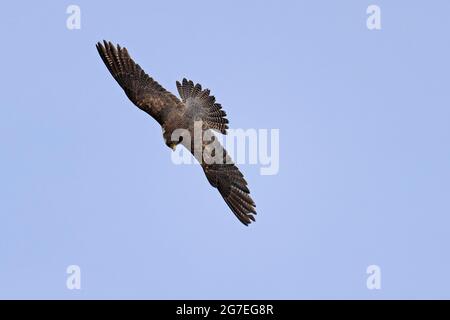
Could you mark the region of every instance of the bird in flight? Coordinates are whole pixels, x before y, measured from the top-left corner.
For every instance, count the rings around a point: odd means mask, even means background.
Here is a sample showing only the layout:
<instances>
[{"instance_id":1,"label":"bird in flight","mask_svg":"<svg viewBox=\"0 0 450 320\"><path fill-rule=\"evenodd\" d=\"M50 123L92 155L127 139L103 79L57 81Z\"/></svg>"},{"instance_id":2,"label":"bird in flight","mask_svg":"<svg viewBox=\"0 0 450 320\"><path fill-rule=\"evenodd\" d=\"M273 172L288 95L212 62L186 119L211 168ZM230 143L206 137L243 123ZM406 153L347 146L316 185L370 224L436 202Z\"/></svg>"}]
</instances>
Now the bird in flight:
<instances>
[{"instance_id":1,"label":"bird in flight","mask_svg":"<svg viewBox=\"0 0 450 320\"><path fill-rule=\"evenodd\" d=\"M201 137L212 130L225 134L228 128L226 114L219 103L216 103L215 98L208 89L202 89L201 85L186 79L175 83L181 100L165 89L133 61L125 47L116 46L109 42L97 43L96 47L100 56L111 74L122 88L129 99L139 108L155 119L162 127L164 141L168 147L174 150L179 143L190 151L201 165L207 179L212 186L217 189L235 216L246 226L255 220L256 210L244 177L228 155L223 147L212 137L210 141L203 139L198 140L195 134L196 123L200 123ZM187 131L189 135L181 135L177 139L173 139L175 131L181 129ZM210 161L217 154L221 161Z\"/></svg>"}]
</instances>

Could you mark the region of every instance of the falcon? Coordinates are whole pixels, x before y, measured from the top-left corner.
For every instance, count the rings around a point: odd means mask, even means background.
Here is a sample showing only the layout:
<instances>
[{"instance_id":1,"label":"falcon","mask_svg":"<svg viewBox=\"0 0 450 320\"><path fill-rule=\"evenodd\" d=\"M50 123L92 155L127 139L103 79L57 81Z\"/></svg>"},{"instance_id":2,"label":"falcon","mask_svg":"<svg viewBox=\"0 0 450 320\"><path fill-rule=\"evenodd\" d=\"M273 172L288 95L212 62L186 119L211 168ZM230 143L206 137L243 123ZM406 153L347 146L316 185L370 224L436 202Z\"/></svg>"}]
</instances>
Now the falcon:
<instances>
[{"instance_id":1,"label":"falcon","mask_svg":"<svg viewBox=\"0 0 450 320\"><path fill-rule=\"evenodd\" d=\"M104 41L96 44L98 52L110 73L122 88L129 99L139 108L151 116L161 125L165 144L173 150L180 144L189 150L200 164L210 184L217 189L224 200L234 214L244 225L248 225L255 220L256 206L250 195L246 180L219 142L212 137L209 142L203 139L198 140L195 133L196 123L200 123L201 138L206 134L212 135L212 130L223 134L227 134L228 124L225 112L208 89L202 89L202 86L184 78L181 83L177 81L176 85L180 99L165 89L133 61L125 47L116 46L109 42ZM174 140L175 132L180 129L184 130L190 134L187 140L183 134ZM210 161L217 154L222 161Z\"/></svg>"}]
</instances>

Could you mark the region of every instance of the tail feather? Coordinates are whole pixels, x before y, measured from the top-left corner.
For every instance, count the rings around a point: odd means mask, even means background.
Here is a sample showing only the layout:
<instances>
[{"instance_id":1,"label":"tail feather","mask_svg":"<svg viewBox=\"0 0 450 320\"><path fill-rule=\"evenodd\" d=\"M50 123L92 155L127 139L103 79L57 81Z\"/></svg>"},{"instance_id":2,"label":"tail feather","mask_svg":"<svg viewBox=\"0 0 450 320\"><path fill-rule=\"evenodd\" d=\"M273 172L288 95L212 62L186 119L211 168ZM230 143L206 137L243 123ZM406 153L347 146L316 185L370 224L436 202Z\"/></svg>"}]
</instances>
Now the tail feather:
<instances>
[{"instance_id":1,"label":"tail feather","mask_svg":"<svg viewBox=\"0 0 450 320\"><path fill-rule=\"evenodd\" d=\"M222 108L221 104L217 103L214 96L210 94L210 90L206 89L202 90L202 87L199 83L195 84L191 81L184 78L181 83L177 81L176 83L177 89L182 100L187 106L196 107L200 107L202 121L210 128L226 135L226 129L227 131L229 122L226 116L226 112Z\"/></svg>"}]
</instances>

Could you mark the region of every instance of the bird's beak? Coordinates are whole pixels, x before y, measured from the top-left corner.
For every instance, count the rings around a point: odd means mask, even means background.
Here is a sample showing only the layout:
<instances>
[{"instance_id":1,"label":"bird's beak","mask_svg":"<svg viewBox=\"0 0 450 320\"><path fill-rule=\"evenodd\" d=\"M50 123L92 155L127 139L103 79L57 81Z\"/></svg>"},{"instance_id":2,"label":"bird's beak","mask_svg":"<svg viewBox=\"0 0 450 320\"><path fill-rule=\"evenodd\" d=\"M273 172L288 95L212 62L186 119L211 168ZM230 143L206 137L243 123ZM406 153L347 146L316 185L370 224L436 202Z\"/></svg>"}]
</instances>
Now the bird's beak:
<instances>
[{"instance_id":1,"label":"bird's beak","mask_svg":"<svg viewBox=\"0 0 450 320\"><path fill-rule=\"evenodd\" d=\"M174 152L176 149L176 144L172 144L171 147L171 148Z\"/></svg>"}]
</instances>

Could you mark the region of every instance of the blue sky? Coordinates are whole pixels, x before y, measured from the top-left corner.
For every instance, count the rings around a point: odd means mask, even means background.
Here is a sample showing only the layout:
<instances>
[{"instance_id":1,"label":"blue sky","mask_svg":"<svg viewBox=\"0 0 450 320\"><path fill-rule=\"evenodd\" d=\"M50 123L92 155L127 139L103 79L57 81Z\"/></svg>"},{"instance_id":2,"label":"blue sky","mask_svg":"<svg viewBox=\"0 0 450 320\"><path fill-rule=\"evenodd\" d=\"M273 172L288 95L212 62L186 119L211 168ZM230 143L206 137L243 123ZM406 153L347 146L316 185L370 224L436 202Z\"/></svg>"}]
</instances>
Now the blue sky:
<instances>
[{"instance_id":1,"label":"blue sky","mask_svg":"<svg viewBox=\"0 0 450 320\"><path fill-rule=\"evenodd\" d=\"M449 216L450 210L450 116L448 15L449 1L223 1L137 1L121 4L102 1L51 1L31 2L17 1L3 3L0 18L2 86L0 119L0 298L139 298L211 298L299 299L304 298L450 298ZM262 176L258 165L241 165L257 205L257 222L246 228L236 220L216 190L212 189L198 166L175 166L170 159L170 150L164 145L158 124L131 104L107 71L95 49L95 43L103 38L126 46L135 60L167 89L175 92L175 81L187 77L209 88L227 112L232 128L280 129L280 169L278 175ZM66 29L66 7L76 3L81 9L81 30ZM381 8L381 30L366 29L366 8L373 3ZM75 264L81 267L81 290L66 289L66 267ZM381 274L381 290L366 289L366 267L378 264Z\"/></svg>"}]
</instances>

